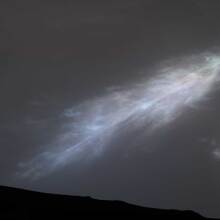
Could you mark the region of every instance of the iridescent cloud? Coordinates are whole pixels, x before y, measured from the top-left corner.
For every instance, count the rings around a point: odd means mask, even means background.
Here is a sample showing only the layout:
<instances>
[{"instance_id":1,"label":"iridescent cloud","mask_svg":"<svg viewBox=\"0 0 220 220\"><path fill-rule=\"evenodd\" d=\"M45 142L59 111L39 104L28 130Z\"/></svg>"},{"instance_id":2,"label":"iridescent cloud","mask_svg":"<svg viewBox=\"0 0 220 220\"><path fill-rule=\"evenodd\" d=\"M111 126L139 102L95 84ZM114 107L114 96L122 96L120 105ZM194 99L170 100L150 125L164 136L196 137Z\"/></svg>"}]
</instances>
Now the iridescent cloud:
<instances>
[{"instance_id":1,"label":"iridescent cloud","mask_svg":"<svg viewBox=\"0 0 220 220\"><path fill-rule=\"evenodd\" d=\"M143 80L125 88L118 87L107 94L81 103L80 105L64 110L62 116L68 129L64 131L47 146L45 146L45 151L40 153L36 156L28 161L20 163L17 175L25 178L36 179L56 170L64 167L65 165L74 161L85 161L89 159L93 159L103 154L106 148L110 148L109 140L120 137L120 132L127 130L132 132L136 129L147 129L145 133L153 132L174 121L183 114L187 108L196 107L202 100L206 98L209 92L212 91L219 80L220 60L219 56L211 54L205 55L199 55L172 61L155 72L154 77Z\"/></svg>"}]
</instances>

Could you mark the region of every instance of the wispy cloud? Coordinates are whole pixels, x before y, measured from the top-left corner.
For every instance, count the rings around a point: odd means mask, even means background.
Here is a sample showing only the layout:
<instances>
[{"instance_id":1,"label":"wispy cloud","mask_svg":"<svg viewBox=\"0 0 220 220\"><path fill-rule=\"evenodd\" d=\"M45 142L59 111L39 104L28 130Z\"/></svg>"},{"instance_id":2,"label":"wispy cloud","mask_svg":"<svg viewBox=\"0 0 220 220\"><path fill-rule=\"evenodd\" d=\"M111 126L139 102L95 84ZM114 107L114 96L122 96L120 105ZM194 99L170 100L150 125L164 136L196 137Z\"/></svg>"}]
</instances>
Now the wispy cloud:
<instances>
[{"instance_id":1,"label":"wispy cloud","mask_svg":"<svg viewBox=\"0 0 220 220\"><path fill-rule=\"evenodd\" d=\"M45 146L45 152L41 152L35 157L26 162L19 163L20 168L17 174L21 177L36 179L56 170L64 167L65 165L74 161L84 161L89 159L93 159L101 155L107 147L111 147L109 140L119 137L124 130L133 131L136 129L147 129L146 134L164 126L172 122L179 117L188 108L196 107L200 102L206 98L208 93L214 88L216 83L219 81L220 57L212 54L204 54L181 59L181 61L175 60L171 61L171 65L161 67L154 75L151 79L143 80L125 88L119 87L109 91L106 95L82 102L80 105L65 109L62 115L66 129L62 130L59 136L54 139L48 146Z\"/></svg>"}]
</instances>

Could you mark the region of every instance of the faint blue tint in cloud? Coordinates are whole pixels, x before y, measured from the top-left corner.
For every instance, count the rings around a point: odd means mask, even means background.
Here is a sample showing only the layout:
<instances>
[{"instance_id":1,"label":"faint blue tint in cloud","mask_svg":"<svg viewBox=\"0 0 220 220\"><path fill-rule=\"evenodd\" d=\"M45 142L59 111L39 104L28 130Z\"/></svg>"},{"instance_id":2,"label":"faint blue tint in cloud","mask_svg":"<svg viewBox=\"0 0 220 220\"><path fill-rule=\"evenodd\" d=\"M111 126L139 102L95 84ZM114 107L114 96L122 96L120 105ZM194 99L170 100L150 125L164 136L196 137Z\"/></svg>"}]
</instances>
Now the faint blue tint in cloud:
<instances>
[{"instance_id":1,"label":"faint blue tint in cloud","mask_svg":"<svg viewBox=\"0 0 220 220\"><path fill-rule=\"evenodd\" d=\"M155 71L154 77L146 80L140 80L126 88L117 87L117 89L110 89L107 94L84 102L76 106L64 110L62 116L64 126L60 133L49 145L45 146L45 151L40 153L36 156L28 161L20 163L20 168L17 174L21 177L36 179L62 168L67 164L76 161L82 163L86 161L95 159L97 156L101 156L107 148L111 148L110 141L116 139L125 131L133 132L137 129L143 129L147 137L150 132L154 132L158 129L174 121L184 113L187 108L195 108L205 100L207 96L215 87L219 81L220 57L213 54L204 54L200 55L187 57L179 60L175 59L170 61L169 65L160 67L158 71Z\"/></svg>"}]
</instances>

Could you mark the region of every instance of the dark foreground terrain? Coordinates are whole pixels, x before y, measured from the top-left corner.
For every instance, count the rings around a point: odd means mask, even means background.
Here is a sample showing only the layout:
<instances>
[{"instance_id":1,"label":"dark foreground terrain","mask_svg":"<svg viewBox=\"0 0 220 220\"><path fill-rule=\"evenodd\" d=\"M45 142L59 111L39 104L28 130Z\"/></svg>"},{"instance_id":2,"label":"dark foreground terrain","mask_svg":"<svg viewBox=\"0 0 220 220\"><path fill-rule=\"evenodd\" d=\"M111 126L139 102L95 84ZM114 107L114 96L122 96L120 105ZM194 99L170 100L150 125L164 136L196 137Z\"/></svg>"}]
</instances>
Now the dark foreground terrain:
<instances>
[{"instance_id":1,"label":"dark foreground terrain","mask_svg":"<svg viewBox=\"0 0 220 220\"><path fill-rule=\"evenodd\" d=\"M70 219L77 219L77 216L95 216L99 215L102 216L126 216L133 217L137 220L137 216L147 219L163 219L167 218L172 219L206 219L198 214L192 211L163 210L159 209L146 208L133 205L118 201L106 201L98 200L87 197L68 196L42 193L19 189L7 187L0 186L0 219L4 220L7 219L23 219L21 220L30 219L63 219L61 220Z\"/></svg>"}]
</instances>

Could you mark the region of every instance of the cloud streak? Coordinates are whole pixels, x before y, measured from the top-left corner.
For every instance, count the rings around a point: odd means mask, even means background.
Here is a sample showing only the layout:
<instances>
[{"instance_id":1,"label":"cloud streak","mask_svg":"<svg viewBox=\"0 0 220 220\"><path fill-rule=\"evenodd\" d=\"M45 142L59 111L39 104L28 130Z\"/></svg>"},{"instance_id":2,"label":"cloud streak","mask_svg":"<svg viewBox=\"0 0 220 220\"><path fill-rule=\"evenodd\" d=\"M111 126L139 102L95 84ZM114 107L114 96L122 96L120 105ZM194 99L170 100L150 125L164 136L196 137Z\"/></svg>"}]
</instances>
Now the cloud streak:
<instances>
[{"instance_id":1,"label":"cloud streak","mask_svg":"<svg viewBox=\"0 0 220 220\"><path fill-rule=\"evenodd\" d=\"M174 121L184 113L187 108L197 107L199 103L205 99L209 93L214 89L217 82L219 81L220 57L212 54L204 54L184 58L180 60L174 60L155 71L155 76L134 84L125 88L119 88L111 90L108 94L83 102L79 105L65 110L62 115L66 129L47 146L45 146L45 151L40 153L36 156L28 161L20 163L17 175L23 178L37 179L61 168L67 164L76 161L87 161L95 158L103 154L106 149L112 147L109 142L119 137L123 132L127 131L131 132L140 129L146 129L146 135Z\"/></svg>"}]
</instances>

